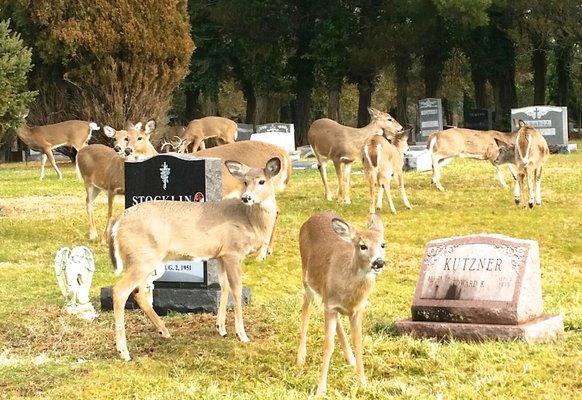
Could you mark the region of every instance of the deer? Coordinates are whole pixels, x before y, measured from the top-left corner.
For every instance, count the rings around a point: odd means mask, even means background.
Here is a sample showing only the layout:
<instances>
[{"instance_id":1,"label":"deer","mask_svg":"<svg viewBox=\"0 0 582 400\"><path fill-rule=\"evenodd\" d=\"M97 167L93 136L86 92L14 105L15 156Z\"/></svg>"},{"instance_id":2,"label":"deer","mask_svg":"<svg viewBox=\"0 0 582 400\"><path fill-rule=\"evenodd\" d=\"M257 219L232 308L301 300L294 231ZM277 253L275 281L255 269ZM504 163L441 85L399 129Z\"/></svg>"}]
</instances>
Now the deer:
<instances>
[{"instance_id":1,"label":"deer","mask_svg":"<svg viewBox=\"0 0 582 400\"><path fill-rule=\"evenodd\" d=\"M372 291L377 277L385 266L385 245L383 224L378 214L371 214L367 230L357 230L334 213L320 212L311 216L301 227L299 237L304 292L301 312L300 341L297 357L297 365L303 367L307 352L307 335L310 312L309 308L316 295L322 297L324 310L324 341L323 360L316 396L323 396L327 388L327 378L330 362L334 348L334 340L337 333L346 361L355 368L359 382L366 384L362 355L362 320L368 298ZM355 358L342 326L341 318L338 314L348 316L355 353Z\"/></svg>"},{"instance_id":2,"label":"deer","mask_svg":"<svg viewBox=\"0 0 582 400\"><path fill-rule=\"evenodd\" d=\"M389 114L373 108L367 108L372 120L367 126L360 128L355 128L342 125L335 121L325 118L314 121L308 130L308 141L318 161L318 167L324 187L325 197L328 201L332 201L332 194L328 184L327 173L327 163L330 158L334 165L338 179L338 201L347 204L351 204L350 193L350 177L352 164L356 159L360 159L362 150L365 142L369 137L376 135L386 135L390 138L394 133L403 131L402 126Z\"/></svg>"},{"instance_id":3,"label":"deer","mask_svg":"<svg viewBox=\"0 0 582 400\"><path fill-rule=\"evenodd\" d=\"M434 132L429 136L428 143L428 148L431 153L432 167L433 172L432 181L440 192L445 190L440 180L441 174L440 170L446 163L456 157L470 158L489 161L496 167L498 179L502 187L506 189L509 187L505 180L501 165L494 162L497 158L499 150L495 140L506 143L512 143L515 137L514 133L505 133L493 130L485 131L481 131L462 128L453 128L442 131ZM515 170L512 164L508 163L508 167L512 176L515 177Z\"/></svg>"},{"instance_id":4,"label":"deer","mask_svg":"<svg viewBox=\"0 0 582 400\"><path fill-rule=\"evenodd\" d=\"M144 130L142 124L130 125L127 129L118 131L108 126L103 127L105 135L114 139L114 148L99 144L89 145L81 149L77 155L76 164L78 178L83 181L86 191L86 204L89 227L89 239L95 241L98 237L93 212L93 202L101 191L106 191L108 199L108 214L103 237L105 241L109 231L113 205L115 196L125 194L124 160L138 160L158 154L149 141L151 133L155 130L155 121L151 120L146 123Z\"/></svg>"},{"instance_id":5,"label":"deer","mask_svg":"<svg viewBox=\"0 0 582 400\"><path fill-rule=\"evenodd\" d=\"M215 116L209 116L198 119L195 119L190 122L185 129L182 136L183 142L180 147L180 152L185 153L191 148L193 153L200 148L205 149L204 139L215 137L220 141L224 143L232 143L236 141L237 137L237 124L233 121L226 118Z\"/></svg>"},{"instance_id":6,"label":"deer","mask_svg":"<svg viewBox=\"0 0 582 400\"><path fill-rule=\"evenodd\" d=\"M518 129L515 135L515 139L513 143L508 143L496 139L496 143L499 149L499 153L494 164L513 163L517 170L517 176L515 180L514 193L514 200L516 204L526 208L526 195L524 191L527 182L529 197L527 201L529 208L533 208L534 204L541 206L542 202L541 185L541 179L543 166L549 157L550 152L547 142L541 133L532 127L528 125L522 120L518 120L516 125ZM535 182L535 194L534 191L534 180Z\"/></svg>"},{"instance_id":7,"label":"deer","mask_svg":"<svg viewBox=\"0 0 582 400\"><path fill-rule=\"evenodd\" d=\"M252 167L262 167L270 158L277 157L281 162L281 172L273 178L273 182L276 192L280 193L284 191L289 181L292 171L292 163L286 151L275 145L268 143L257 141L242 141L204 149L194 153L195 156L204 157L215 157L224 160L233 160ZM231 174L225 164L222 164L222 194L223 198L238 198L244 192L245 188L243 182ZM258 253L257 260L262 261L273 252L276 222L280 211L277 211L277 217L273 223L269 237L268 244L263 246Z\"/></svg>"},{"instance_id":8,"label":"deer","mask_svg":"<svg viewBox=\"0 0 582 400\"><path fill-rule=\"evenodd\" d=\"M45 176L45 167L47 158L60 179L64 178L56 163L52 150L64 146L70 146L74 148L78 151L88 144L93 131L97 131L101 128L94 122L90 122L78 120L70 120L54 124L39 126L29 126L25 120L17 130L17 135L29 148L42 152L40 180L43 180Z\"/></svg>"},{"instance_id":9,"label":"deer","mask_svg":"<svg viewBox=\"0 0 582 400\"><path fill-rule=\"evenodd\" d=\"M250 342L244 327L242 309L242 288L241 265L246 256L264 244L265 237L275 218L277 209L273 179L281 171L281 160L272 157L262 168L254 168L235 161L227 160L225 164L231 174L245 184L245 190L239 198L203 203L171 201L158 201L144 202L127 209L113 224L109 242L110 256L118 277L124 269L124 274L114 286L112 292L115 324L116 347L122 359L128 361L132 360L127 347L124 317L124 305L132 292L136 302L149 318L163 338L169 338L170 334L164 323L155 312L146 297L148 277L154 274L163 261L177 256L192 259L215 259L219 261L220 300L216 323L216 328L221 336L226 336L226 309L229 292L234 298L235 334L242 343Z\"/></svg>"},{"instance_id":10,"label":"deer","mask_svg":"<svg viewBox=\"0 0 582 400\"><path fill-rule=\"evenodd\" d=\"M370 191L370 213L374 213L377 210L381 210L384 191L385 191L392 214L396 213L390 188L392 178L394 178L399 188L403 202L408 209L413 209L409 201L404 186L404 176L403 172L404 160L404 155L408 149L408 130L393 136L392 143L382 136L373 136L366 141L363 150L362 159L365 175L369 185Z\"/></svg>"}]
</instances>

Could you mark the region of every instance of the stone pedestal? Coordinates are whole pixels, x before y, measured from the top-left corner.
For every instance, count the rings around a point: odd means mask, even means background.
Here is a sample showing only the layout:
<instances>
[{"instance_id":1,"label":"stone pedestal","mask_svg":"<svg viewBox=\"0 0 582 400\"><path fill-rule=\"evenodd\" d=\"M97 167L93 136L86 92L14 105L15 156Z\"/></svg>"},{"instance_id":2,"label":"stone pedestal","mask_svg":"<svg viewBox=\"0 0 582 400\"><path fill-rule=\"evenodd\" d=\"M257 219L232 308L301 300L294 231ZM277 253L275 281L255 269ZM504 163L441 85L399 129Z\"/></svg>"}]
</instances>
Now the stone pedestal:
<instances>
[{"instance_id":1,"label":"stone pedestal","mask_svg":"<svg viewBox=\"0 0 582 400\"><path fill-rule=\"evenodd\" d=\"M451 337L474 340L491 339L522 339L530 341L537 341L556 338L563 329L562 316L543 316L543 306L538 243L534 241L517 239L501 235L482 234L434 240L428 243L423 260L411 310L412 319L395 323L398 331L424 337Z\"/></svg>"},{"instance_id":2,"label":"stone pedestal","mask_svg":"<svg viewBox=\"0 0 582 400\"><path fill-rule=\"evenodd\" d=\"M220 286L216 285L210 287L206 288L176 288L154 287L153 294L153 306L156 312L160 315L165 315L170 311L185 313L210 313L217 314L220 296ZM113 310L112 293L112 287L102 287L100 296L101 310ZM248 304L251 298L251 290L247 287L243 287L243 303ZM131 295L126 304L126 309L139 309L139 307ZM233 306L232 296L229 296L228 305L229 308Z\"/></svg>"}]
</instances>

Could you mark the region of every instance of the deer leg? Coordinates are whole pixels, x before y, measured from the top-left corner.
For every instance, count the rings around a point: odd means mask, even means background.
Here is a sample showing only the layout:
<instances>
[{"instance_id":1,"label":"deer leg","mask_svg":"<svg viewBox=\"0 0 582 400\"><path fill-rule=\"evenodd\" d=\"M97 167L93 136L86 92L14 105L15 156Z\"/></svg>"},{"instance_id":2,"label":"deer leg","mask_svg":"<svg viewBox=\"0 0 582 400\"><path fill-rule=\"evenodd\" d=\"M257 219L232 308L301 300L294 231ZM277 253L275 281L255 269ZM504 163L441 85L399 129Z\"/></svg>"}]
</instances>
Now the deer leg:
<instances>
[{"instance_id":1,"label":"deer leg","mask_svg":"<svg viewBox=\"0 0 582 400\"><path fill-rule=\"evenodd\" d=\"M324 186L325 196L328 201L332 201L332 195L331 191L329 187L327 175L327 162L329 162L318 155L314 152L316 155L318 162L318 169L320 173L322 180Z\"/></svg>"},{"instance_id":2,"label":"deer leg","mask_svg":"<svg viewBox=\"0 0 582 400\"><path fill-rule=\"evenodd\" d=\"M193 142L192 148L192 152L197 152L201 146L201 145L204 141L203 142L203 138L195 138Z\"/></svg>"},{"instance_id":3,"label":"deer leg","mask_svg":"<svg viewBox=\"0 0 582 400\"><path fill-rule=\"evenodd\" d=\"M362 354L362 321L363 311L359 311L350 317L350 322L352 337L354 345L355 354L356 362L356 366L357 376L362 385L366 385L366 380L364 370Z\"/></svg>"},{"instance_id":4,"label":"deer leg","mask_svg":"<svg viewBox=\"0 0 582 400\"><path fill-rule=\"evenodd\" d=\"M378 185L377 178L370 175L369 179L370 201L369 213L375 213L377 207L376 206L376 198L378 189Z\"/></svg>"},{"instance_id":5,"label":"deer leg","mask_svg":"<svg viewBox=\"0 0 582 400\"><path fill-rule=\"evenodd\" d=\"M444 158L437 156L439 155L432 154L431 156L432 162L432 166L433 172L432 181L436 186L439 191L443 191L445 190L440 181L440 177L441 175L440 170L441 168L440 163L443 159Z\"/></svg>"},{"instance_id":6,"label":"deer leg","mask_svg":"<svg viewBox=\"0 0 582 400\"><path fill-rule=\"evenodd\" d=\"M525 199L525 194L524 189L526 174L525 170L520 170L518 174L518 181L516 189L520 190L519 191L519 198L517 197L515 198L516 204L521 205L519 206L525 207L526 204Z\"/></svg>"},{"instance_id":7,"label":"deer leg","mask_svg":"<svg viewBox=\"0 0 582 400\"><path fill-rule=\"evenodd\" d=\"M517 173L515 169L514 164L508 163L507 165L511 175L514 180L518 179L517 178Z\"/></svg>"},{"instance_id":8,"label":"deer leg","mask_svg":"<svg viewBox=\"0 0 582 400\"><path fill-rule=\"evenodd\" d=\"M225 268L224 267L221 262L219 266L219 281L221 290L220 291L220 299L218 311L217 316L216 328L220 336L225 337L227 336L226 325L226 317L228 298L230 292L230 288Z\"/></svg>"},{"instance_id":9,"label":"deer leg","mask_svg":"<svg viewBox=\"0 0 582 400\"><path fill-rule=\"evenodd\" d=\"M91 241L95 240L98 236L95 224L93 209L93 202L100 192L100 189L92 185L86 185L86 194L87 192L86 201L86 205L88 217L89 225L89 237Z\"/></svg>"},{"instance_id":10,"label":"deer leg","mask_svg":"<svg viewBox=\"0 0 582 400\"><path fill-rule=\"evenodd\" d=\"M343 164L344 168L343 175L344 173L345 187L345 194L344 203L347 204L351 204L351 195L350 197L351 189L351 184L350 179L352 166L352 162L348 162Z\"/></svg>"},{"instance_id":11,"label":"deer leg","mask_svg":"<svg viewBox=\"0 0 582 400\"><path fill-rule=\"evenodd\" d=\"M338 316L337 321L337 331L339 340L342 347L343 353L346 360L349 364L355 367L356 365L356 360L348 340L347 339L340 316Z\"/></svg>"},{"instance_id":12,"label":"deer leg","mask_svg":"<svg viewBox=\"0 0 582 400\"><path fill-rule=\"evenodd\" d=\"M379 180L378 183L378 187L376 201L376 210L381 210L382 208L383 199L384 195L384 189L383 180Z\"/></svg>"},{"instance_id":13,"label":"deer leg","mask_svg":"<svg viewBox=\"0 0 582 400\"><path fill-rule=\"evenodd\" d=\"M154 325L161 337L166 338L170 338L170 334L164 323L161 319L157 314L148 300L146 296L147 290L145 280L144 280L133 293L133 296L139 306Z\"/></svg>"},{"instance_id":14,"label":"deer leg","mask_svg":"<svg viewBox=\"0 0 582 400\"><path fill-rule=\"evenodd\" d=\"M55 170L56 171L59 178L60 179L62 179L62 174L56 163L55 159L51 149L49 148L47 152L45 153L48 158L48 159L52 166Z\"/></svg>"},{"instance_id":15,"label":"deer leg","mask_svg":"<svg viewBox=\"0 0 582 400\"><path fill-rule=\"evenodd\" d=\"M407 196L404 185L404 177L402 172L398 172L395 176L398 185L400 189L401 196L405 205L408 209L412 209L412 206Z\"/></svg>"},{"instance_id":16,"label":"deer leg","mask_svg":"<svg viewBox=\"0 0 582 400\"><path fill-rule=\"evenodd\" d=\"M305 362L307 350L307 336L310 313L310 306L312 301L314 297L313 292L310 288L305 285L304 292L302 308L301 313L300 336L300 342L297 357L297 366L303 366Z\"/></svg>"},{"instance_id":17,"label":"deer leg","mask_svg":"<svg viewBox=\"0 0 582 400\"><path fill-rule=\"evenodd\" d=\"M341 161L337 161L333 160L335 169L338 181L338 195L337 193L338 202L343 202L344 200L344 189L343 166Z\"/></svg>"},{"instance_id":18,"label":"deer leg","mask_svg":"<svg viewBox=\"0 0 582 400\"><path fill-rule=\"evenodd\" d=\"M323 360L320 379L316 393L317 398L324 395L327 389L327 379L330 363L334 348L336 330L337 328L337 322L338 316L336 311L331 311L325 310L325 336L324 345Z\"/></svg>"},{"instance_id":19,"label":"deer leg","mask_svg":"<svg viewBox=\"0 0 582 400\"><path fill-rule=\"evenodd\" d=\"M232 296L234 301L235 323L235 332L240 341L245 343L250 341L246 333L244 326L242 308L242 287L241 264L241 258L234 256L226 256L221 259L223 267L225 268Z\"/></svg>"},{"instance_id":20,"label":"deer leg","mask_svg":"<svg viewBox=\"0 0 582 400\"><path fill-rule=\"evenodd\" d=\"M45 167L47 159L47 156L44 152L41 157L41 165L40 180L44 180L45 174Z\"/></svg>"},{"instance_id":21,"label":"deer leg","mask_svg":"<svg viewBox=\"0 0 582 400\"><path fill-rule=\"evenodd\" d=\"M396 214L396 210L394 205L390 187L391 185L391 179L389 178L388 177L383 185L392 215L393 214Z\"/></svg>"},{"instance_id":22,"label":"deer leg","mask_svg":"<svg viewBox=\"0 0 582 400\"><path fill-rule=\"evenodd\" d=\"M537 205L542 205L541 184L542 166L541 166L535 170L536 191L535 196L535 201Z\"/></svg>"},{"instance_id":23,"label":"deer leg","mask_svg":"<svg viewBox=\"0 0 582 400\"><path fill-rule=\"evenodd\" d=\"M135 289L139 285L132 273L128 271L113 288L112 292L116 340L116 347L122 359L129 362L131 359L127 346L126 338L124 317L125 305L129 296Z\"/></svg>"},{"instance_id":24,"label":"deer leg","mask_svg":"<svg viewBox=\"0 0 582 400\"><path fill-rule=\"evenodd\" d=\"M109 190L107 194L108 198L108 211L106 223L105 228L103 235L103 240L107 243L109 239L110 230L110 226L112 214L113 204L114 203L115 193Z\"/></svg>"},{"instance_id":25,"label":"deer leg","mask_svg":"<svg viewBox=\"0 0 582 400\"><path fill-rule=\"evenodd\" d=\"M273 252L273 248L276 226L276 224L278 220L280 214L280 210L278 208L277 210L274 221L273 222L272 227L270 227L270 233L268 236L268 244L264 243L262 247L261 248L261 253L259 254L258 261L262 261L266 259L267 255L271 255ZM264 250L264 255L263 253Z\"/></svg>"},{"instance_id":26,"label":"deer leg","mask_svg":"<svg viewBox=\"0 0 582 400\"><path fill-rule=\"evenodd\" d=\"M504 189L508 189L509 187L506 182L504 176L501 166L496 166L498 179L500 183L500 184Z\"/></svg>"},{"instance_id":27,"label":"deer leg","mask_svg":"<svg viewBox=\"0 0 582 400\"><path fill-rule=\"evenodd\" d=\"M529 168L527 169L528 191L529 195L528 204L529 208L533 208L534 207L535 197L535 192L534 194L535 188L535 169L533 168Z\"/></svg>"}]
</instances>

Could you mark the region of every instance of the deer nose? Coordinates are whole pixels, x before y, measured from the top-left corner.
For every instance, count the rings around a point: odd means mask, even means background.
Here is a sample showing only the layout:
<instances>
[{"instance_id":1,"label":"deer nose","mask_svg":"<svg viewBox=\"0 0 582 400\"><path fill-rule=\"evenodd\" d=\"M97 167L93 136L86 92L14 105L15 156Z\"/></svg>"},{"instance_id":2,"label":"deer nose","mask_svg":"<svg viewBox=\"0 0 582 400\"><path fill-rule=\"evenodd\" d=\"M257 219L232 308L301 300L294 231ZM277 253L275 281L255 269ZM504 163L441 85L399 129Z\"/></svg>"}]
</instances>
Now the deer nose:
<instances>
[{"instance_id":1,"label":"deer nose","mask_svg":"<svg viewBox=\"0 0 582 400\"><path fill-rule=\"evenodd\" d=\"M247 203L251 201L251 196L249 195L243 195L241 198L241 200L245 203Z\"/></svg>"},{"instance_id":2,"label":"deer nose","mask_svg":"<svg viewBox=\"0 0 582 400\"><path fill-rule=\"evenodd\" d=\"M126 156L127 155L130 155L132 153L132 149L130 148L125 148L124 152Z\"/></svg>"},{"instance_id":3,"label":"deer nose","mask_svg":"<svg viewBox=\"0 0 582 400\"><path fill-rule=\"evenodd\" d=\"M379 258L372 263L372 266L376 268L376 269L380 269L384 267L385 265L385 261Z\"/></svg>"},{"instance_id":4,"label":"deer nose","mask_svg":"<svg viewBox=\"0 0 582 400\"><path fill-rule=\"evenodd\" d=\"M121 149L117 144L115 147L114 145L114 150L119 153L121 150Z\"/></svg>"}]
</instances>

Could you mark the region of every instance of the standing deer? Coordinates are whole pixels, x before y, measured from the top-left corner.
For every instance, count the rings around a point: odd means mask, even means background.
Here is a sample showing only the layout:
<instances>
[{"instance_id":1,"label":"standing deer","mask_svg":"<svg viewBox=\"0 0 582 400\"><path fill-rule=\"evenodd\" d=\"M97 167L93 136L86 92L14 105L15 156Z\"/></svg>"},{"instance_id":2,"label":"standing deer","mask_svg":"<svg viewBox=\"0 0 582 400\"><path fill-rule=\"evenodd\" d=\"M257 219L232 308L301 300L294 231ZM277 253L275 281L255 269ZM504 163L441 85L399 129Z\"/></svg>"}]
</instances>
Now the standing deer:
<instances>
[{"instance_id":1,"label":"standing deer","mask_svg":"<svg viewBox=\"0 0 582 400\"><path fill-rule=\"evenodd\" d=\"M308 132L308 140L318 161L318 168L320 172L324 187L326 200L332 200L332 194L328 184L327 175L327 162L331 159L334 164L338 180L338 201L350 204L350 177L352 164L356 159L360 159L364 143L371 136L384 134L390 136L402 130L402 126L388 114L372 108L368 108L371 118L371 122L363 128L354 128L342 125L330 119L325 118L314 121Z\"/></svg>"},{"instance_id":2,"label":"standing deer","mask_svg":"<svg viewBox=\"0 0 582 400\"><path fill-rule=\"evenodd\" d=\"M124 163L126 159L136 160L158 154L148 140L155 127L155 121L151 120L145 126L145 130L141 130L143 124L139 123L124 130L117 131L109 126L104 127L105 134L114 139L114 148L98 144L89 145L80 150L77 156L77 174L84 183L86 191L86 203L89 226L89 236L92 241L98 237L93 212L93 203L95 199L102 190L107 192L108 200L108 214L103 238L106 239L109 230L114 198L118 195L123 195L125 191Z\"/></svg>"},{"instance_id":3,"label":"standing deer","mask_svg":"<svg viewBox=\"0 0 582 400\"><path fill-rule=\"evenodd\" d=\"M97 123L77 120L71 120L49 125L31 127L25 122L17 129L17 135L32 149L38 150L42 152L40 180L43 180L45 175L45 167L47 158L61 180L62 174L57 165L53 155L52 150L63 146L70 146L74 148L78 151L88 144L92 131L96 131L100 129Z\"/></svg>"},{"instance_id":4,"label":"standing deer","mask_svg":"<svg viewBox=\"0 0 582 400\"><path fill-rule=\"evenodd\" d=\"M237 124L233 121L226 118L214 116L209 116L198 119L192 120L186 128L182 136L183 142L181 145L180 152L186 153L191 146L193 152L197 151L200 148L205 149L204 139L215 137L224 143L234 143L237 137Z\"/></svg>"},{"instance_id":5,"label":"standing deer","mask_svg":"<svg viewBox=\"0 0 582 400\"><path fill-rule=\"evenodd\" d=\"M396 213L390 188L390 184L393 176L398 186L404 203L408 209L412 209L404 187L404 176L403 172L404 158L404 154L408 149L408 131L394 136L391 143L382 136L374 136L367 140L364 146L362 157L365 175L369 184L370 190L370 214L382 209L383 192L386 191L386 195L388 200L391 212Z\"/></svg>"},{"instance_id":6,"label":"standing deer","mask_svg":"<svg viewBox=\"0 0 582 400\"><path fill-rule=\"evenodd\" d=\"M517 125L519 129L515 135L515 142L509 144L502 141L496 140L499 150L499 154L494 163L506 163L510 162L514 163L517 169L517 177L514 188L514 199L516 204L526 207L526 197L524 190L527 181L529 196L527 203L531 209L534 207L534 200L537 205L542 205L541 184L541 180L543 165L549 157L550 152L546 141L542 134L533 128L529 126L523 121L519 120ZM535 195L534 192L534 180L535 182Z\"/></svg>"},{"instance_id":7,"label":"standing deer","mask_svg":"<svg viewBox=\"0 0 582 400\"><path fill-rule=\"evenodd\" d=\"M321 396L326 392L328 370L334 347L335 334L337 333L347 362L356 368L358 379L362 384L366 384L362 356L362 320L368 297L373 289L376 277L382 270L385 265L385 245L382 222L378 214L371 214L368 229L364 231L359 231L350 226L334 213L317 213L310 217L301 227L299 236L304 292L301 316L300 341L297 358L297 362L300 367L305 363L309 314L309 308L316 294L322 297L325 315L325 339L320 381L317 390L317 396ZM347 339L338 313L349 317L353 342L355 350L355 358Z\"/></svg>"},{"instance_id":8,"label":"standing deer","mask_svg":"<svg viewBox=\"0 0 582 400\"><path fill-rule=\"evenodd\" d=\"M245 190L238 199L225 199L218 202L203 203L170 201L158 201L141 203L126 210L113 225L109 245L111 258L118 276L125 267L124 275L113 288L113 303L117 349L124 360L130 361L125 334L124 307L129 295L133 293L135 300L156 327L161 336L166 338L170 336L163 322L150 305L145 296L148 277L157 270L162 261L176 256L193 259L215 259L219 260L220 300L216 326L221 337L226 335L226 308L229 291L234 296L235 328L237 336L242 342L250 341L244 329L242 310L242 288L241 265L245 257L265 243L265 238L275 218L277 210L273 179L281 170L281 160L272 157L263 168L252 168L235 161L225 161L229 172L245 184Z\"/></svg>"},{"instance_id":9,"label":"standing deer","mask_svg":"<svg viewBox=\"0 0 582 400\"><path fill-rule=\"evenodd\" d=\"M276 157L281 161L281 172L272 179L276 192L280 192L284 191L291 175L292 169L292 163L286 151L278 146L268 143L257 141L241 141L201 150L195 153L194 156L205 157L215 157L223 160L232 160L251 167L262 167L270 159ZM222 190L223 198L239 198L245 189L244 183L230 173L227 167L223 163L222 170ZM262 246L257 256L258 260L263 261L273 250L274 236L276 223L279 213L277 210L277 217L273 223L269 237L268 244Z\"/></svg>"},{"instance_id":10,"label":"standing deer","mask_svg":"<svg viewBox=\"0 0 582 400\"><path fill-rule=\"evenodd\" d=\"M432 181L441 192L445 190L440 181L440 170L445 163L455 157L463 157L490 161L496 167L499 181L502 187L508 188L502 171L499 164L494 162L497 158L499 150L495 140L506 143L513 143L515 135L492 130L488 131L481 131L462 128L453 128L447 130L435 132L430 135L428 141L428 148L431 153L433 174ZM515 172L511 163L507 165L513 177L515 177Z\"/></svg>"}]
</instances>

